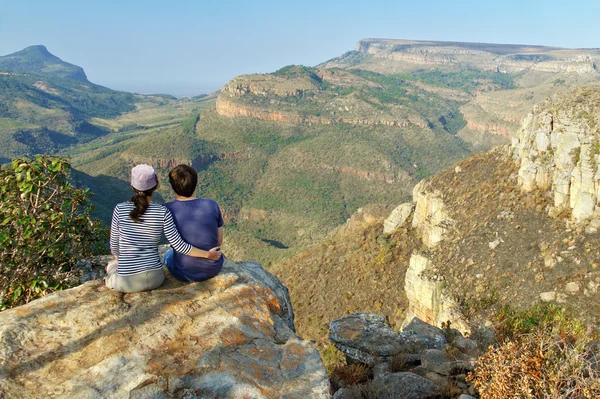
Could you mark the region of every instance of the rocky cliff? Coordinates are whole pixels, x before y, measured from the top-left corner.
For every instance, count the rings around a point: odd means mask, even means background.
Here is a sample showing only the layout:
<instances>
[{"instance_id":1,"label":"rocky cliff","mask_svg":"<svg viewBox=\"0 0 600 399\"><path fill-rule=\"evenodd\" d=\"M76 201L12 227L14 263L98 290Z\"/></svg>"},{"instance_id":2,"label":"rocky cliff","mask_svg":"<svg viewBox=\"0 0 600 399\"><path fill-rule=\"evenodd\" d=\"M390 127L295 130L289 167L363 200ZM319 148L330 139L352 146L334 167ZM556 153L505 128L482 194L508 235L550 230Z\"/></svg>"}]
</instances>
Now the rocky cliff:
<instances>
[{"instance_id":1,"label":"rocky cliff","mask_svg":"<svg viewBox=\"0 0 600 399\"><path fill-rule=\"evenodd\" d=\"M250 398L329 398L329 386L326 371L314 345L295 336L291 304L285 286L255 263L236 264L227 261L222 273L207 282L186 284L168 277L164 285L155 291L132 294L120 294L105 288L101 280L95 280L78 287L50 295L27 305L2 312L0 316L0 397L7 398L51 397L56 398Z\"/></svg>"},{"instance_id":2,"label":"rocky cliff","mask_svg":"<svg viewBox=\"0 0 600 399\"><path fill-rule=\"evenodd\" d=\"M217 99L216 108L218 114L222 116L231 118L240 117L249 117L267 121L272 121L293 124L318 124L329 125L335 123L343 123L355 125L367 125L374 126L379 125L405 127L415 124L421 127L426 126L426 123L417 119L413 122L409 120L405 119L396 120L392 118L388 119L350 118L339 117L333 118L329 117L305 116L292 112L288 112L275 109L267 109L256 106L247 105L238 101L232 101L227 95L222 93Z\"/></svg>"},{"instance_id":3,"label":"rocky cliff","mask_svg":"<svg viewBox=\"0 0 600 399\"><path fill-rule=\"evenodd\" d=\"M466 160L418 184L413 193L415 213L399 222L395 213L386 222L387 226L412 224L420 243L411 256L404 283L408 302L406 323L414 316L438 326L447 321L462 331L469 331L469 319L478 318L483 322L489 313L503 305L526 306L541 300L568 304L589 323L591 329L597 328L600 279L598 268L600 218L598 214L600 137L600 86L591 86L561 93L536 106L528 117L513 144ZM389 226L387 232L395 232Z\"/></svg>"},{"instance_id":4,"label":"rocky cliff","mask_svg":"<svg viewBox=\"0 0 600 399\"><path fill-rule=\"evenodd\" d=\"M554 207L550 212L559 213L563 209L569 211L575 220L581 221L597 215L600 211L598 204L600 200L600 175L597 170L600 160L600 95L600 87L582 88L555 96L534 108L533 112L527 117L522 128L513 142L512 150L520 163L519 174L519 183L523 189L528 191L538 188L542 190L550 189L554 198Z\"/></svg>"},{"instance_id":5,"label":"rocky cliff","mask_svg":"<svg viewBox=\"0 0 600 399\"><path fill-rule=\"evenodd\" d=\"M457 66L461 65L467 67L483 70L506 73L516 73L529 70L552 73L566 72L581 75L598 75L598 69L597 64L600 59L600 52L596 49L589 49L573 50L539 46L510 45L494 44L450 42L440 42L378 39L365 39L358 42L355 51L376 57L419 66L434 66L438 67Z\"/></svg>"}]
</instances>

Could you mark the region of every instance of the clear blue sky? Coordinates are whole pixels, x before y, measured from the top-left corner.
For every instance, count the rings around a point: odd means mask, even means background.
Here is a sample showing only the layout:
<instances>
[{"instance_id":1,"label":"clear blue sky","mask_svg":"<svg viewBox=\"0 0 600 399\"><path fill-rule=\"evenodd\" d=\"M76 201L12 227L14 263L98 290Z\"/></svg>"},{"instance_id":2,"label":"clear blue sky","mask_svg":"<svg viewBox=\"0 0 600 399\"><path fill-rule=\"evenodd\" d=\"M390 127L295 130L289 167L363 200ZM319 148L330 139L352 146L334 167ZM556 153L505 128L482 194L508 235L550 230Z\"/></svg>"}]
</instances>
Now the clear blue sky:
<instances>
[{"instance_id":1,"label":"clear blue sky","mask_svg":"<svg viewBox=\"0 0 600 399\"><path fill-rule=\"evenodd\" d=\"M45 44L51 52L64 60L84 67L91 81L113 88L146 92L157 91L188 95L216 89L236 75L257 72L269 72L289 64L314 65L353 49L357 40L369 37L552 45L563 47L600 47L600 1L509 0L497 1L480 0L476 1L384 1L380 0L358 1L297 0L293 1L166 0L0 0L0 55L5 55L34 44Z\"/></svg>"}]
</instances>

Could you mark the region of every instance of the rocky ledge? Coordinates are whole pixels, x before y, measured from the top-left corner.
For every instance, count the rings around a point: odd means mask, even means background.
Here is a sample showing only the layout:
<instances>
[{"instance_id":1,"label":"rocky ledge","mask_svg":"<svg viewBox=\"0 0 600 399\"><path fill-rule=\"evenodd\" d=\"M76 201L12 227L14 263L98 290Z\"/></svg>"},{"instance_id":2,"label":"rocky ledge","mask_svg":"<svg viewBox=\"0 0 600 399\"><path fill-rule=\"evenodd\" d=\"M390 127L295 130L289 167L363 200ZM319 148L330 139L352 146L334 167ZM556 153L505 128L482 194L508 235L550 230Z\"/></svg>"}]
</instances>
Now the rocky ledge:
<instances>
[{"instance_id":1,"label":"rocky ledge","mask_svg":"<svg viewBox=\"0 0 600 399\"><path fill-rule=\"evenodd\" d=\"M373 314L355 313L331 322L329 338L336 347L345 354L348 364L359 363L370 369L371 380L361 386L346 385L343 380L336 382L340 389L335 392L334 398L339 399L356 397L355 392L369 392L372 396L381 399L403 398L408 399L429 399L447 397L459 397L466 398L477 393L472 385L466 381L467 372L472 371L477 358L481 354L480 345L484 347L490 342L490 336L477 342L465 337L457 330L448 327L443 330L415 318L400 332L395 332L385 321L383 317Z\"/></svg>"},{"instance_id":2,"label":"rocky ledge","mask_svg":"<svg viewBox=\"0 0 600 399\"><path fill-rule=\"evenodd\" d=\"M272 275L254 263L236 264L227 261L222 273L209 281L198 283L183 283L169 277L159 289L145 293L121 294L107 289L100 280L91 281L75 288L56 293L0 314L0 398L60 397L65 398L282 398L329 398L329 384L326 371L318 352L310 342L301 339L294 334L293 314L287 289Z\"/></svg>"}]
</instances>

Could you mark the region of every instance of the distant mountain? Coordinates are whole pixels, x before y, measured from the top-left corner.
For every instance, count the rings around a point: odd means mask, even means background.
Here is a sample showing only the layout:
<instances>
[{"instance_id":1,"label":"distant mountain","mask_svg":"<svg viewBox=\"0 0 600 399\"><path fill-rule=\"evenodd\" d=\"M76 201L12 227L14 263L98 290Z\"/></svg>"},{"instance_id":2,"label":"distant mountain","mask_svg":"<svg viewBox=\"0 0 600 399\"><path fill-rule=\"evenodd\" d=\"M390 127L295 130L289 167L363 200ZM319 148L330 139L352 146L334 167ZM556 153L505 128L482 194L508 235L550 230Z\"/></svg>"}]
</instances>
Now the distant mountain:
<instances>
[{"instance_id":1,"label":"distant mountain","mask_svg":"<svg viewBox=\"0 0 600 399\"><path fill-rule=\"evenodd\" d=\"M0 57L0 72L31 73L42 76L64 78L89 83L83 68L63 61L59 58L49 52L45 46L41 45L34 45L12 54Z\"/></svg>"},{"instance_id":2,"label":"distant mountain","mask_svg":"<svg viewBox=\"0 0 600 399\"><path fill-rule=\"evenodd\" d=\"M41 153L53 154L68 146L87 141L106 134L111 131L104 126L99 126L92 120L100 118L114 118L124 113L135 109L134 102L143 101L144 97L112 90L89 82L82 68L63 61L50 53L43 45L29 47L18 52L0 58L0 163L6 162L16 156L30 156Z\"/></svg>"}]
</instances>

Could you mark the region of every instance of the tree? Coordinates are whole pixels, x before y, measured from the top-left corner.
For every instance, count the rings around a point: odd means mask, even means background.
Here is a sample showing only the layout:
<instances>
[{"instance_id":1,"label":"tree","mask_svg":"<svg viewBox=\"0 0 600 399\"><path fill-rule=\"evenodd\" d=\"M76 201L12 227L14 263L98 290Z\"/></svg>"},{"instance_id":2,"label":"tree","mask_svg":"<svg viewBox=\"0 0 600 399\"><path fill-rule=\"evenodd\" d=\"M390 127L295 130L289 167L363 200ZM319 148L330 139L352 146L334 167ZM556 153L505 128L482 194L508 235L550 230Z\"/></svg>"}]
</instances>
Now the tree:
<instances>
[{"instance_id":1,"label":"tree","mask_svg":"<svg viewBox=\"0 0 600 399\"><path fill-rule=\"evenodd\" d=\"M92 255L95 247L106 233L101 227L100 222L90 218L89 213L92 209L89 200L91 195L87 190L77 189L70 183L70 166L67 160L58 157L38 156L34 159L17 158L13 160L11 165L0 168L0 310L26 303L47 293L71 286L75 283L75 265L77 261Z\"/></svg>"}]
</instances>

